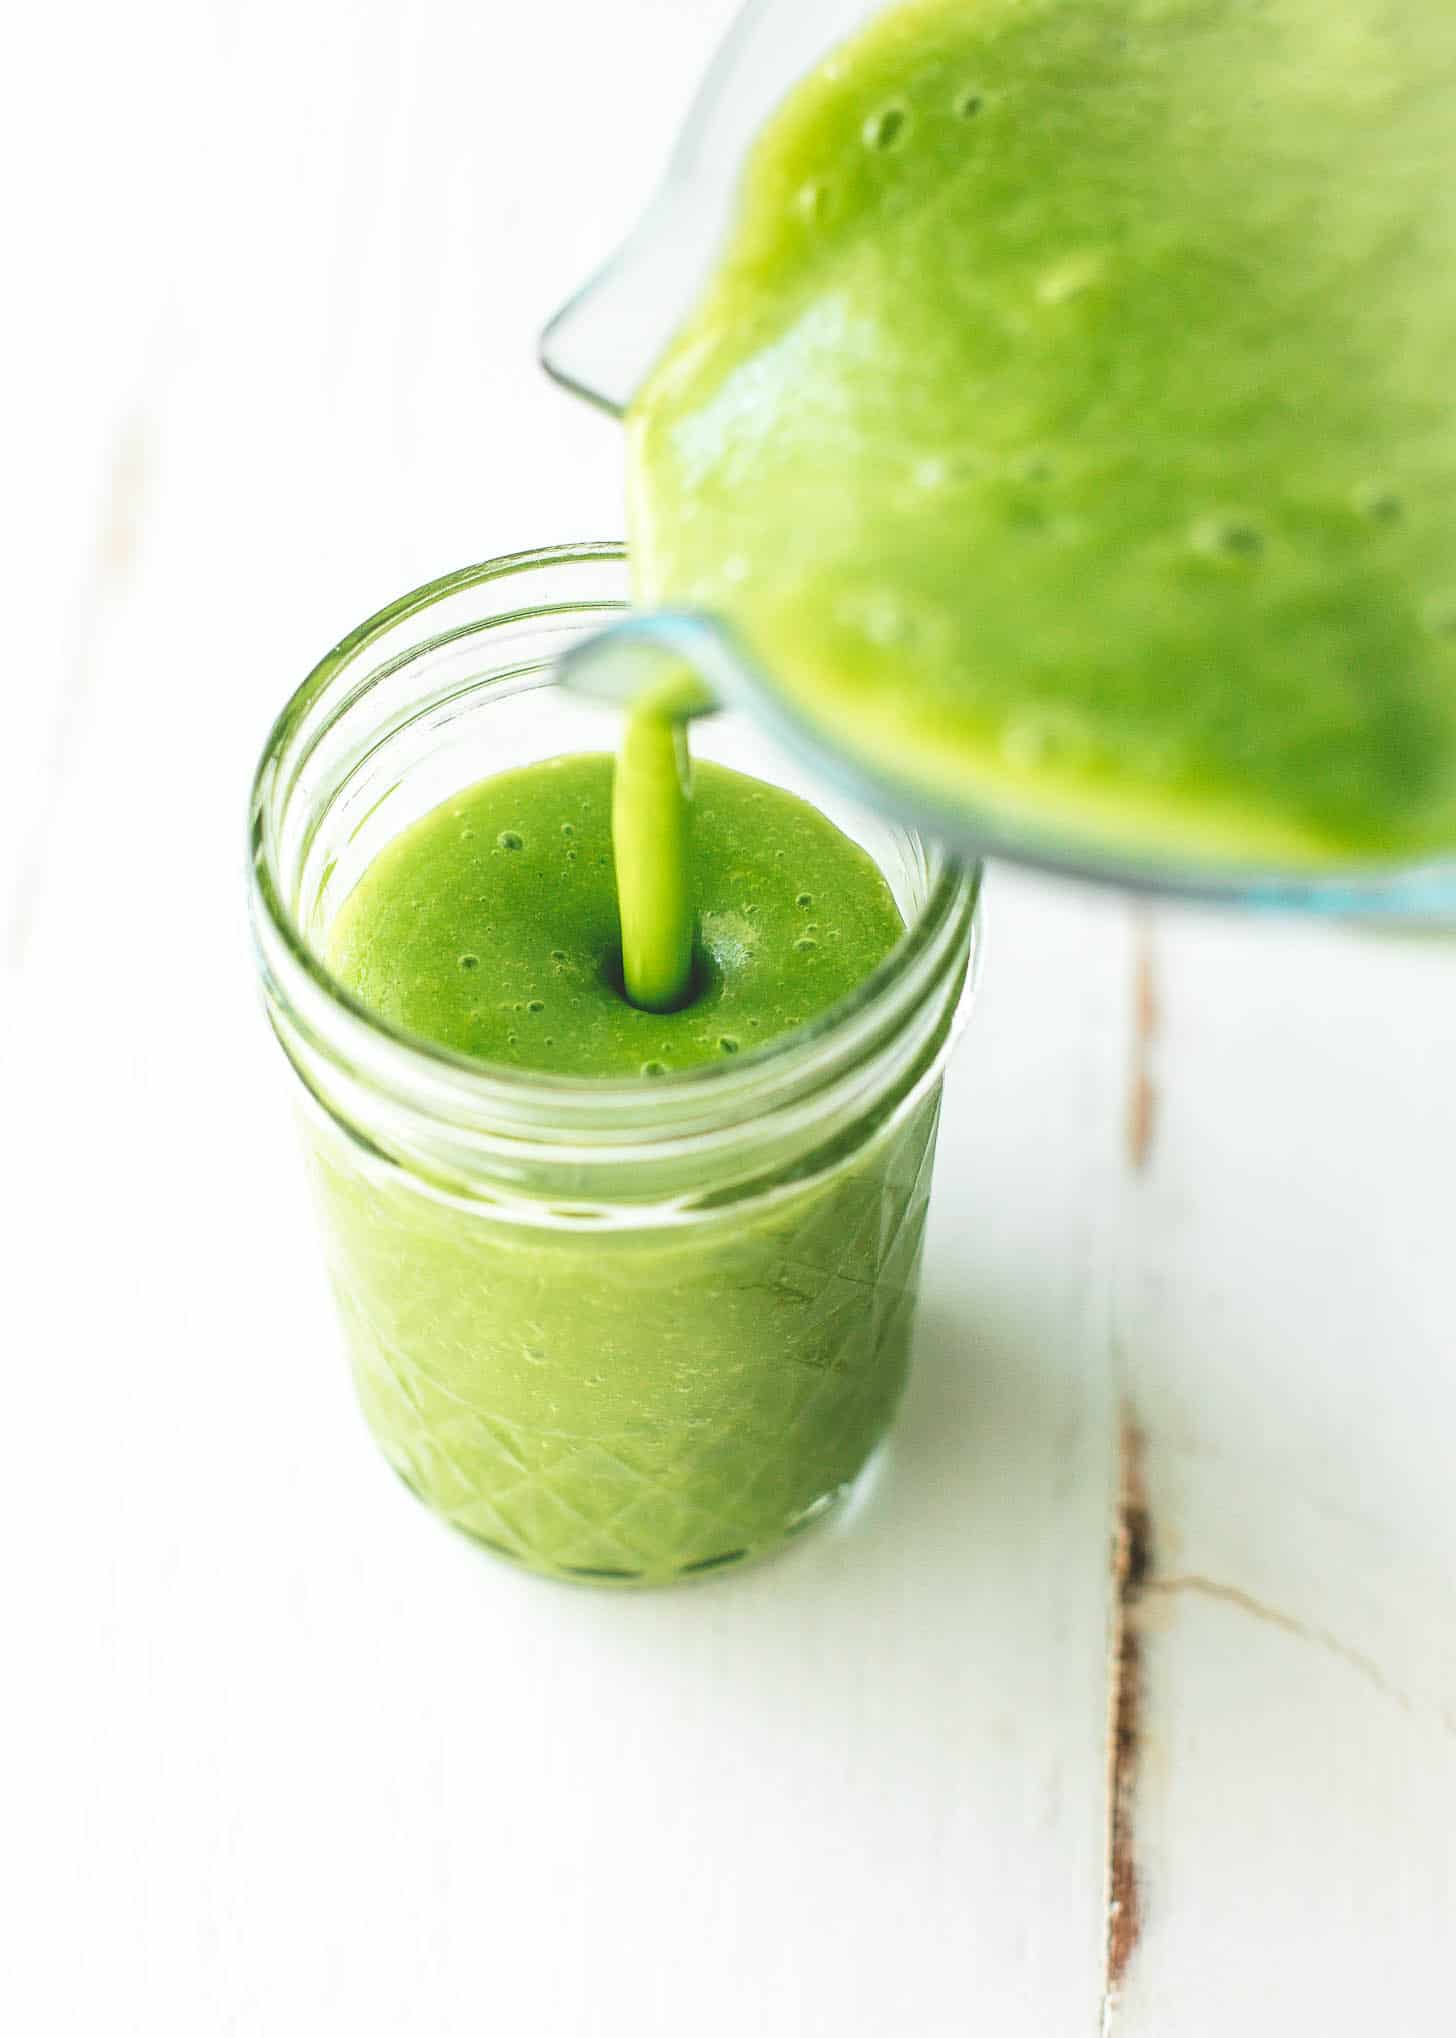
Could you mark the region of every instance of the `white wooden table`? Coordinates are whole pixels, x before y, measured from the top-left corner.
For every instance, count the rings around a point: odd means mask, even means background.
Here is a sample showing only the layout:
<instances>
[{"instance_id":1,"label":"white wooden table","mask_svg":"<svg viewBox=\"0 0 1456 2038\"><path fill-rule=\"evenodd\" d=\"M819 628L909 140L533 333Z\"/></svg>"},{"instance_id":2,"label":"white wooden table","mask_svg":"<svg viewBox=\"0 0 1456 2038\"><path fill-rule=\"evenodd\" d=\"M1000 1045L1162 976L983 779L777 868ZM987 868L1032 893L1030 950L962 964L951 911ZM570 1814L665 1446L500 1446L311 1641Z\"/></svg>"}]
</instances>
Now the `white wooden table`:
<instances>
[{"instance_id":1,"label":"white wooden table","mask_svg":"<svg viewBox=\"0 0 1456 2038\"><path fill-rule=\"evenodd\" d=\"M253 1004L239 868L246 779L269 718L321 648L388 594L492 551L620 529L620 448L612 427L551 391L532 366L535 329L630 219L732 0L139 0L125 8L81 2L7 27L8 371L0 383L6 474L4 1193L6 1670L0 1844L11 1857L0 2023L18 2034L519 2034L519 2038L861 2038L1425 2034L1455 2030L1456 1837L1456 960L1449 945L1146 910L997 873L984 997L953 1077L915 1384L878 1488L852 1516L761 1573L632 1601L549 1588L482 1559L434 1525L381 1468L350 1405L290 1136L282 1071Z\"/></svg>"}]
</instances>

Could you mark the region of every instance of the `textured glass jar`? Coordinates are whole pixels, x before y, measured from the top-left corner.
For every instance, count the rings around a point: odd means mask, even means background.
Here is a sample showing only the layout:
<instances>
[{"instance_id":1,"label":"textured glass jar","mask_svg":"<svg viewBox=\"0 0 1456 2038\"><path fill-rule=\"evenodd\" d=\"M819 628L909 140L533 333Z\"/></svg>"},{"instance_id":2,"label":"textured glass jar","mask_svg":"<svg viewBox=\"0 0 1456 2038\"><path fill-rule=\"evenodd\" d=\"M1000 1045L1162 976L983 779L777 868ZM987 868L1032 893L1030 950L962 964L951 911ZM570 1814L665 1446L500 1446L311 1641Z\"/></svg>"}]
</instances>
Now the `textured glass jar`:
<instances>
[{"instance_id":1,"label":"textured glass jar","mask_svg":"<svg viewBox=\"0 0 1456 2038\"><path fill-rule=\"evenodd\" d=\"M976 940L977 877L912 836L806 784L749 728L724 715L696 725L695 751L811 797L880 862L908 923L905 939L855 996L761 1052L652 1082L572 1079L493 1068L396 1032L353 1000L322 962L332 918L384 843L457 791L489 774L553 755L614 747L618 716L567 694L553 675L559 654L622 611L628 584L621 548L595 545L518 556L462 572L408 596L362 626L317 667L275 726L256 779L251 835L254 923L268 1012L300 1082L307 1144L359 1396L380 1448L408 1484L449 1521L498 1552L557 1576L650 1584L762 1555L822 1513L849 1487L886 1431L903 1386L944 1069Z\"/></svg>"}]
</instances>

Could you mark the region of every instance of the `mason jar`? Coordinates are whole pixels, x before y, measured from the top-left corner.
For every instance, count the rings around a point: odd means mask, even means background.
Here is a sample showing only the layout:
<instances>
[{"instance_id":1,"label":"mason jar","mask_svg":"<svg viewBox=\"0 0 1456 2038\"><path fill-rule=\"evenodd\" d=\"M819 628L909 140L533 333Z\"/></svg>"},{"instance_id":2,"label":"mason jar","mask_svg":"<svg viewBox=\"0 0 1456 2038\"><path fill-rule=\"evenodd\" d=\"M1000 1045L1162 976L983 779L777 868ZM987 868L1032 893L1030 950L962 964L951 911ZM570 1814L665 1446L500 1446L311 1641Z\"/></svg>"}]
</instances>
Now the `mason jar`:
<instances>
[{"instance_id":1,"label":"mason jar","mask_svg":"<svg viewBox=\"0 0 1456 2038\"><path fill-rule=\"evenodd\" d=\"M895 894L907 931L885 962L840 1005L758 1051L653 1080L570 1078L487 1065L394 1029L331 976L324 959L334 917L387 842L480 778L549 757L615 748L619 715L567 692L555 673L559 654L620 614L630 598L623 548L593 544L522 554L455 573L401 599L353 631L309 676L274 726L255 780L251 836L252 917L267 1012L292 1068L330 1273L361 1405L384 1456L413 1491L451 1524L505 1557L565 1579L648 1584L701 1574L769 1553L824 1514L851 1488L887 1431L905 1383L945 1064L963 1011L977 936L978 872L808 780L746 724L724 714L695 724L695 753L783 785L809 800L874 856Z\"/></svg>"}]
</instances>

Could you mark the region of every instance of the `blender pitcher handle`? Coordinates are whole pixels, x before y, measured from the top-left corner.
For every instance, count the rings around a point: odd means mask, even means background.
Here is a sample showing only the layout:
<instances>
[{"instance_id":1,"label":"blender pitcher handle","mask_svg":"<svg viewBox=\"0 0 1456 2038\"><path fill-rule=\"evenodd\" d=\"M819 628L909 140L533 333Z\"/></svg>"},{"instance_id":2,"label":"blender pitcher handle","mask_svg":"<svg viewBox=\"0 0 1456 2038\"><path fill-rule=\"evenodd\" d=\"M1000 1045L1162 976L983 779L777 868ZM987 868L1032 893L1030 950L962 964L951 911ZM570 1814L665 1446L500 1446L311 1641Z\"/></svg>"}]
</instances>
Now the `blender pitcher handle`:
<instances>
[{"instance_id":1,"label":"blender pitcher handle","mask_svg":"<svg viewBox=\"0 0 1456 2038\"><path fill-rule=\"evenodd\" d=\"M616 415L623 414L670 339L688 316L711 274L716 254L727 236L744 159L766 120L793 84L882 8L885 0L749 0L726 37L692 106L657 193L623 246L548 324L540 345L541 363L557 383Z\"/></svg>"}]
</instances>

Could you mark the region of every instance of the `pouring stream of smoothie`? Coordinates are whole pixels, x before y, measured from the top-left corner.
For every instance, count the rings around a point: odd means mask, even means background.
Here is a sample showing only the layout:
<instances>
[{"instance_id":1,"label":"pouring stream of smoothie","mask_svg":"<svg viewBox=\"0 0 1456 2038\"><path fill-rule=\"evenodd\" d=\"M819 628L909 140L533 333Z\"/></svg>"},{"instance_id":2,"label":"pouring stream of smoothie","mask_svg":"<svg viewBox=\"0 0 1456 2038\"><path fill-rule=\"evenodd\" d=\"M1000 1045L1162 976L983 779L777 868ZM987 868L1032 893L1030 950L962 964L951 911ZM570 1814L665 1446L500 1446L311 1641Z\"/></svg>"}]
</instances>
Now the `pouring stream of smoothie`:
<instances>
[{"instance_id":1,"label":"pouring stream of smoothie","mask_svg":"<svg viewBox=\"0 0 1456 2038\"><path fill-rule=\"evenodd\" d=\"M674 753L658 729L646 741L652 792L646 813L627 830L631 853L643 852L623 899L673 906L665 929L644 912L639 924L650 975L660 989L681 959L682 907L691 902L691 997L665 1012L652 1012L625 996L613 830L615 760L601 753L550 758L468 786L399 835L377 856L337 914L328 943L328 964L354 995L394 1026L477 1061L549 1075L614 1079L666 1076L768 1046L856 991L897 944L904 926L891 889L870 856L820 812L781 788L699 759L691 829L674 837L684 862L676 877L664 879L648 829L653 804L671 803L679 781Z\"/></svg>"},{"instance_id":2,"label":"pouring stream of smoothie","mask_svg":"<svg viewBox=\"0 0 1456 2038\"><path fill-rule=\"evenodd\" d=\"M612 828L621 929L622 968L625 994L632 1004L650 1013L669 1013L685 1005L692 995L695 906L690 877L691 769L685 723L676 709L672 682L644 693L630 710L618 753L613 789Z\"/></svg>"}]
</instances>

